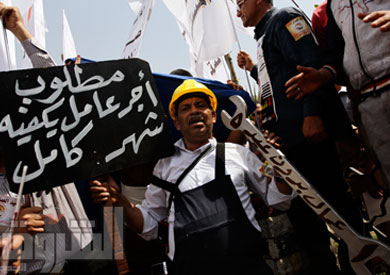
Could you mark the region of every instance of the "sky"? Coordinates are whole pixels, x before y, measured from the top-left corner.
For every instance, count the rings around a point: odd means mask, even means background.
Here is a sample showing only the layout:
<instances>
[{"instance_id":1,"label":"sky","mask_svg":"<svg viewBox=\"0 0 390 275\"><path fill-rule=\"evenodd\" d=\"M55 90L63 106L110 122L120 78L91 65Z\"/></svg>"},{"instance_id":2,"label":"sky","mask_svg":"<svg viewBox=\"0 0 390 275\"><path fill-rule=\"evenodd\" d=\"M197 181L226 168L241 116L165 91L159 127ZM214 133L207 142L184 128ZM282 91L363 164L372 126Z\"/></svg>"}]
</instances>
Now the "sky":
<instances>
[{"instance_id":1,"label":"sky","mask_svg":"<svg viewBox=\"0 0 390 275\"><path fill-rule=\"evenodd\" d=\"M46 35L46 48L57 64L61 65L62 37L62 12L64 8L74 39L77 52L86 58L98 61L120 59L132 25L135 15L129 7L127 0L117 0L113 1L101 0L43 0L44 14L48 31ZM149 62L152 72L163 73L168 73L174 69L181 68L189 70L190 66L188 47L180 33L175 19L165 6L162 0L155 0L155 5L144 36L140 52L140 58ZM255 57L256 49L256 44L253 38L240 32L239 37L241 48ZM323 0L294 0L310 18L315 4L319 4ZM231 55L239 81L245 88L247 83L244 72L238 68L235 61L238 50L237 43L233 48ZM294 5L291 0L274 0L274 5L279 8ZM17 51L17 61L22 52Z\"/></svg>"}]
</instances>

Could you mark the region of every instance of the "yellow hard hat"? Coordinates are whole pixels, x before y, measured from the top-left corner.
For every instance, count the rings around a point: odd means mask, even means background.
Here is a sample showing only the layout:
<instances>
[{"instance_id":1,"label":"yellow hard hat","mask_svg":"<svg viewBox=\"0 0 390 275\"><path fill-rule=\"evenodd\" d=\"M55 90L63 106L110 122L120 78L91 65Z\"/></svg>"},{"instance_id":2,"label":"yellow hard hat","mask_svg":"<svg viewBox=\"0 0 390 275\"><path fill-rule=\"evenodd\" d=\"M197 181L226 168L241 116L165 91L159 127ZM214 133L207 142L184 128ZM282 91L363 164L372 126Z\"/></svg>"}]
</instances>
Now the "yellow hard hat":
<instances>
[{"instance_id":1,"label":"yellow hard hat","mask_svg":"<svg viewBox=\"0 0 390 275\"><path fill-rule=\"evenodd\" d=\"M210 100L210 104L212 109L216 112L217 105L217 101L216 97L212 91L204 85L198 82L193 79L189 79L184 81L181 85L177 87L172 96L171 100L169 104L169 112L172 119L175 120L176 115L175 112L175 104L174 104L178 99L184 95L192 93L202 93L208 96Z\"/></svg>"}]
</instances>

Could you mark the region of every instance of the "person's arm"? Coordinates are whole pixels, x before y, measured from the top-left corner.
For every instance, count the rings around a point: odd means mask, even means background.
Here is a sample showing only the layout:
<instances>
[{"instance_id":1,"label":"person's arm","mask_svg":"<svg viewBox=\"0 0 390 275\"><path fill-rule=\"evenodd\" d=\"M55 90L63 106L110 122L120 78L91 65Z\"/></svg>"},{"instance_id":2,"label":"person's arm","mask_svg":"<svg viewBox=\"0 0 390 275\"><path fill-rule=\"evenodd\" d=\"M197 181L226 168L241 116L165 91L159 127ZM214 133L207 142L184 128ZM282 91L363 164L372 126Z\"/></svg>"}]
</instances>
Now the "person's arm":
<instances>
[{"instance_id":1,"label":"person's arm","mask_svg":"<svg viewBox=\"0 0 390 275\"><path fill-rule=\"evenodd\" d=\"M309 24L302 15L290 12L283 15L278 26L274 31L275 39L278 43L275 46L279 48L284 60L287 64L301 64L308 67L319 68L320 66L320 50L311 31ZM324 107L322 100L323 96L327 93L327 90L323 88L317 88L314 92L307 95L301 99L303 109L303 119L302 132L306 140L310 142L318 142L326 138L326 132L320 116L322 115ZM298 24L300 27L299 32L294 26ZM297 71L292 66L290 73Z\"/></svg>"},{"instance_id":2,"label":"person's arm","mask_svg":"<svg viewBox=\"0 0 390 275\"><path fill-rule=\"evenodd\" d=\"M277 188L279 192L285 195L289 195L293 192L292 191L291 187L285 182L281 176L274 171L273 172L273 179ZM263 132L265 140L274 147L279 150L282 150L283 144L281 138L278 136L273 132L270 133L267 129ZM261 155L261 153L257 150L256 149L253 153L264 163L265 157Z\"/></svg>"},{"instance_id":3,"label":"person's arm","mask_svg":"<svg viewBox=\"0 0 390 275\"><path fill-rule=\"evenodd\" d=\"M111 176L107 176L98 180L90 180L90 189L94 203L99 204L106 204L110 199L114 206L118 206L123 207L125 216L125 221L127 226L137 233L142 233L143 229L144 223L142 212L124 197L121 192L119 187Z\"/></svg>"},{"instance_id":4,"label":"person's arm","mask_svg":"<svg viewBox=\"0 0 390 275\"><path fill-rule=\"evenodd\" d=\"M272 177L271 181L269 184L266 176L262 174L263 163L255 154L250 151L245 149L240 153L245 164L246 168L246 174L248 178L248 185L251 190L262 198L266 202L268 206L272 206L282 210L288 209L290 202L296 195L292 190L288 184L283 181L276 174L276 177Z\"/></svg>"},{"instance_id":5,"label":"person's arm","mask_svg":"<svg viewBox=\"0 0 390 275\"><path fill-rule=\"evenodd\" d=\"M321 61L322 67L318 68L310 66L297 66L298 74L290 79L285 83L287 96L289 98L296 98L297 100L333 82L343 83L343 66L344 44L344 40L341 32L333 16L330 5L330 0L326 7L326 11L328 19L325 29L325 37L323 45L321 48Z\"/></svg>"},{"instance_id":6,"label":"person's arm","mask_svg":"<svg viewBox=\"0 0 390 275\"><path fill-rule=\"evenodd\" d=\"M12 32L20 42L29 57L34 68L44 68L51 67L56 65L52 58L50 56L43 48L39 43L30 33L27 29L24 24L18 8L16 7L5 6L3 3L0 3L0 15L5 22L6 28Z\"/></svg>"}]
</instances>

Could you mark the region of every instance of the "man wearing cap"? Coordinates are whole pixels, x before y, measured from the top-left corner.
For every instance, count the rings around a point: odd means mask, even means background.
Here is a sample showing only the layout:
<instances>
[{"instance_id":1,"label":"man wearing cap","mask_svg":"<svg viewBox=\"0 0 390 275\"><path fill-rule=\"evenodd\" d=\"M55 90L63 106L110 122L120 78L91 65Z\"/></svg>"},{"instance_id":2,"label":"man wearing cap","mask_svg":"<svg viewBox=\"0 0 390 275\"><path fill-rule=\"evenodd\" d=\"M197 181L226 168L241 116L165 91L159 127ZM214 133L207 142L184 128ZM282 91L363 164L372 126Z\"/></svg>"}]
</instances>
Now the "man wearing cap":
<instances>
[{"instance_id":1,"label":"man wearing cap","mask_svg":"<svg viewBox=\"0 0 390 275\"><path fill-rule=\"evenodd\" d=\"M125 208L125 222L147 240L157 238L158 221L167 220L169 225L169 256L173 261L173 269L168 273L181 274L273 274L261 257L262 245L260 235L260 228L255 218L255 211L250 203L249 188L263 198L268 204L284 209L289 208L289 203L294 195L288 185L277 179L268 184L266 179L259 171L263 163L251 152L242 146L230 143L220 144L211 136L216 117L217 100L212 91L202 84L190 79L185 81L174 91L169 107L169 111L177 129L182 132L183 138L175 143L176 150L173 156L159 160L153 171L153 182L148 187L145 200L139 205L135 206L131 204L120 194L119 189L110 177L107 180L109 192L100 181L91 181L91 189L95 202L105 202L110 195L115 204Z\"/></svg>"}]
</instances>

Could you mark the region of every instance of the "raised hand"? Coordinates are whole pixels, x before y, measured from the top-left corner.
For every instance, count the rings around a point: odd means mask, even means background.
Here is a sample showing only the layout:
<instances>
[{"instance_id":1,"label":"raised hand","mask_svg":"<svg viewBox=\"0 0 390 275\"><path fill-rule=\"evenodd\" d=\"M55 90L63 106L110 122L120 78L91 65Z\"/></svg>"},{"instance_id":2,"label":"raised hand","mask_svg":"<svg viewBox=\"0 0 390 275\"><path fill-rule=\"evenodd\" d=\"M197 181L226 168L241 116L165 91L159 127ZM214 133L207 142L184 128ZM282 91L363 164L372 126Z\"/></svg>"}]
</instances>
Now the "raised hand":
<instances>
[{"instance_id":1,"label":"raised hand","mask_svg":"<svg viewBox=\"0 0 390 275\"><path fill-rule=\"evenodd\" d=\"M32 36L25 27L23 21L22 17L18 8L17 7L13 7L7 6L0 2L0 16L1 18L5 23L6 28L12 32L18 39L20 41L22 41L31 38Z\"/></svg>"},{"instance_id":2,"label":"raised hand","mask_svg":"<svg viewBox=\"0 0 390 275\"><path fill-rule=\"evenodd\" d=\"M253 68L255 64L251 58L249 54L244 51L240 51L237 55L237 63L239 67L246 70L250 72Z\"/></svg>"}]
</instances>

